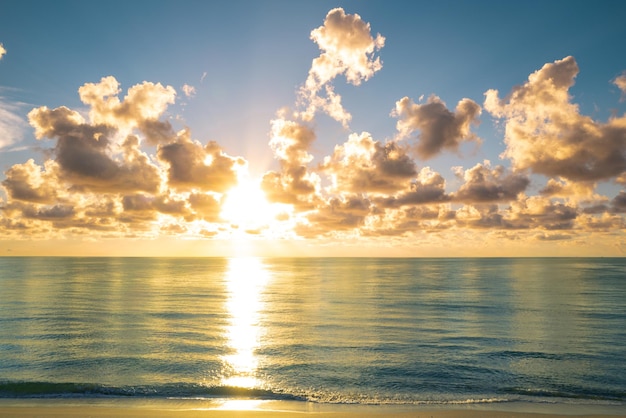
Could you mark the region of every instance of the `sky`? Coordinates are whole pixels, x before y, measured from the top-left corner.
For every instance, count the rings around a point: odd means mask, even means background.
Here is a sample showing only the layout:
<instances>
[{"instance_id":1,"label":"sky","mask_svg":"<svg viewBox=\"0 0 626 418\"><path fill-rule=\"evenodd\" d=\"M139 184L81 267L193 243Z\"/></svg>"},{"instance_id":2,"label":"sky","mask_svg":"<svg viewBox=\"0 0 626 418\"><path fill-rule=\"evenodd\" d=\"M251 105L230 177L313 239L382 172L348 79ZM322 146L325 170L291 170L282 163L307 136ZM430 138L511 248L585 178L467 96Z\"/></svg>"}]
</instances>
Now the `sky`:
<instances>
[{"instance_id":1,"label":"sky","mask_svg":"<svg viewBox=\"0 0 626 418\"><path fill-rule=\"evenodd\" d=\"M171 256L370 256L431 257L518 256L625 256L626 249L626 3L620 1L325 1L112 1L104 2L7 0L0 7L0 255Z\"/></svg>"}]
</instances>

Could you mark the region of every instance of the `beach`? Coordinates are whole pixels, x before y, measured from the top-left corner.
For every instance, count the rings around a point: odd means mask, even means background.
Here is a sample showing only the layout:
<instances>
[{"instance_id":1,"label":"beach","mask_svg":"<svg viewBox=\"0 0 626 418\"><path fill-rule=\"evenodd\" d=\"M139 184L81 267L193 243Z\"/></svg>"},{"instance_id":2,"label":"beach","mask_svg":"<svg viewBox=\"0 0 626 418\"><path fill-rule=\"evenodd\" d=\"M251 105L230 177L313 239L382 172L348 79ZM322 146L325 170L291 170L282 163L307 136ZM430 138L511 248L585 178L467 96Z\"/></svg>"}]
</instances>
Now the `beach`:
<instances>
[{"instance_id":1,"label":"beach","mask_svg":"<svg viewBox=\"0 0 626 418\"><path fill-rule=\"evenodd\" d=\"M323 417L380 417L413 418L515 418L602 417L626 416L626 411L621 407L606 405L601 406L585 405L547 405L540 407L525 404L499 405L494 408L485 406L460 408L420 406L378 405L340 405L318 404L306 402L243 400L206 400L92 399L0 399L0 416L22 418L83 417L102 418L107 417L202 418L206 417L221 418L253 418L276 417L282 418Z\"/></svg>"}]
</instances>

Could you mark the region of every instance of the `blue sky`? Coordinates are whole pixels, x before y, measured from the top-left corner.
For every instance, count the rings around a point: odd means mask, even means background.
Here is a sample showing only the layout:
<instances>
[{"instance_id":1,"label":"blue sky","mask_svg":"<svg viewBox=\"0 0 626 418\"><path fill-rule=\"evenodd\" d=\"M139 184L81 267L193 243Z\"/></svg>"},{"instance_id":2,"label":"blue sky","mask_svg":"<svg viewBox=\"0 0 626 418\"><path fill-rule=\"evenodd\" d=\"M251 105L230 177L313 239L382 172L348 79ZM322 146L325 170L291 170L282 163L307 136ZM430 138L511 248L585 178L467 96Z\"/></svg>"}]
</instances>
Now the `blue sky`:
<instances>
[{"instance_id":1,"label":"blue sky","mask_svg":"<svg viewBox=\"0 0 626 418\"><path fill-rule=\"evenodd\" d=\"M451 239L460 243L453 254L470 255L468 243L481 237L481 255L498 254L504 238L508 254L541 252L559 255L585 255L591 237L601 243L601 251L619 255L626 244L621 196L624 186L619 167L608 173L591 173L589 178L576 177L540 158L501 157L507 147L506 126L520 108L500 108L500 119L485 107L485 92L494 88L502 100L543 66L572 56L578 68L574 83L568 90L569 102L578 106L577 113L602 125L626 112L625 94L616 81L626 69L623 41L626 37L626 6L620 1L497 2L493 1L390 2L378 1L237 1L216 3L203 1L61 2L5 1L0 10L0 42L6 52L0 59L0 102L7 127L0 135L0 176L5 232L0 241L7 250L33 246L46 253L46 242L77 243L105 238L112 242L138 240L162 249L161 240L194 242L213 251L212 243L260 241L296 242L302 253L323 254L312 248L373 248L390 255L441 255ZM200 191L223 205L228 191L174 187L173 175L155 145L144 142L139 131L140 148L165 179L158 192L141 189L114 193L83 184L87 200L106 200L117 208L99 219L88 219L89 208L62 196L24 199L6 171L31 159L44 170L44 160L63 161L53 139L35 139L35 130L27 115L33 109L66 107L86 116L90 107L81 101L77 90L86 83L97 83L109 75L118 81L121 101L129 88L147 82L173 87L177 96L159 114L159 120L170 122L173 132L187 127L193 140L202 145L215 140L225 155L246 159L249 175L258 180L269 171L280 174L283 190L268 199L281 206L279 218L290 220L280 226L266 219L244 229L240 220L199 217L187 199ZM326 15L336 7L370 25L371 37L384 36L384 45L368 56L381 61L383 67L353 85L341 71L329 81L351 118L347 127L321 110L310 120L279 116L312 129L316 140L306 144L307 162L281 160L277 143L271 148L272 124L280 109L303 110L299 94L321 50L310 33L325 24ZM404 178L406 185L384 190L341 189L341 184L331 184L333 175L348 182L345 164L320 170L318 166L352 135L367 132L378 145L397 143L413 163L415 175ZM428 129L417 121L402 139L396 125L403 116L390 114L404 96L417 106L426 105L433 94L453 113L458 102L467 97L480 108L469 131L481 141L463 139L426 157L414 151ZM500 188L507 177L524 174L528 184L512 191L509 199L477 200L458 191L468 180L461 174L478 164L489 170L501 164L505 174L494 176L491 186ZM388 206L379 199L403 196L412 184L424 185L417 175L426 166L446 180L441 200ZM523 225L512 222L530 211L510 208L532 196L541 196L545 212L568 206L578 217L557 228L537 219ZM164 199L186 205L179 214L155 209L140 224L126 220L124 199L139 196L153 203ZM286 180L287 171L299 164L320 180L314 195L285 197L294 184ZM67 172L47 181L67 190L78 190ZM568 192L540 193L551 179L568 185ZM439 222L407 216L407 212L437 211ZM342 204L343 215L327 216L333 199ZM349 206L357 199L370 209L356 214ZM496 225L485 221L495 212L508 221ZM586 215L592 214L606 226L594 227ZM65 213L64 223L45 213ZM624 156L626 150L620 145L612 149ZM94 221L107 225L104 229L93 228ZM369 175L378 175L373 160ZM123 158L110 150L113 162ZM464 216L474 212L473 225ZM186 96L183 85L194 92ZM625 142L622 131L617 141Z\"/></svg>"}]
</instances>

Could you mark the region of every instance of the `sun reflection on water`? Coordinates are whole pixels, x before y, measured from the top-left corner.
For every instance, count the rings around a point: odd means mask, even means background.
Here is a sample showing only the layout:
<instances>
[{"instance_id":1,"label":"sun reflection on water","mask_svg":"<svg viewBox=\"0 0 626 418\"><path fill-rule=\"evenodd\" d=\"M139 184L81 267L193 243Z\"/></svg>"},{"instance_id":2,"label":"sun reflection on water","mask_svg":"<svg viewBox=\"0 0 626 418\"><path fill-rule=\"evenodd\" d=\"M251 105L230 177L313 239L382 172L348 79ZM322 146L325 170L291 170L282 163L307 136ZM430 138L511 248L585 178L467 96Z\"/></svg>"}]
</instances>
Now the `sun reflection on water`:
<instances>
[{"instance_id":1,"label":"sun reflection on water","mask_svg":"<svg viewBox=\"0 0 626 418\"><path fill-rule=\"evenodd\" d=\"M228 300L226 305L230 320L227 330L228 347L232 350L224 359L231 370L221 383L226 386L249 388L259 387L261 383L256 375L258 364L258 360L255 353L260 344L261 330L259 323L259 316L262 306L261 293L267 282L269 274L260 259L254 258L230 258L226 277L226 283L228 294Z\"/></svg>"}]
</instances>

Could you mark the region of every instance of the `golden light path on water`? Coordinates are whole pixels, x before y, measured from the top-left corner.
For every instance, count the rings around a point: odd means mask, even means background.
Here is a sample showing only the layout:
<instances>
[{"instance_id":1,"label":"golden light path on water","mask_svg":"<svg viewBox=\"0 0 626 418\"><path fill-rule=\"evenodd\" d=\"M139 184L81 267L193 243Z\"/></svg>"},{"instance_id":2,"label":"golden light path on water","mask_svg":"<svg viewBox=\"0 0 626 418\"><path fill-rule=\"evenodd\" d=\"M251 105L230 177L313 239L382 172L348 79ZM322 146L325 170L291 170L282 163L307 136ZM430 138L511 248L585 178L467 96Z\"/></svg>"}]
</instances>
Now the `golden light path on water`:
<instances>
[{"instance_id":1,"label":"golden light path on water","mask_svg":"<svg viewBox=\"0 0 626 418\"><path fill-rule=\"evenodd\" d=\"M259 319L262 303L261 294L269 278L269 274L260 259L251 257L239 257L229 259L228 269L226 273L226 283L228 295L228 300L226 306L230 320L226 330L228 345L231 352L223 358L231 369L231 373L223 379L222 384L226 386L248 388L259 387L261 383L256 376L258 361L254 351L260 346L261 329Z\"/></svg>"}]
</instances>

